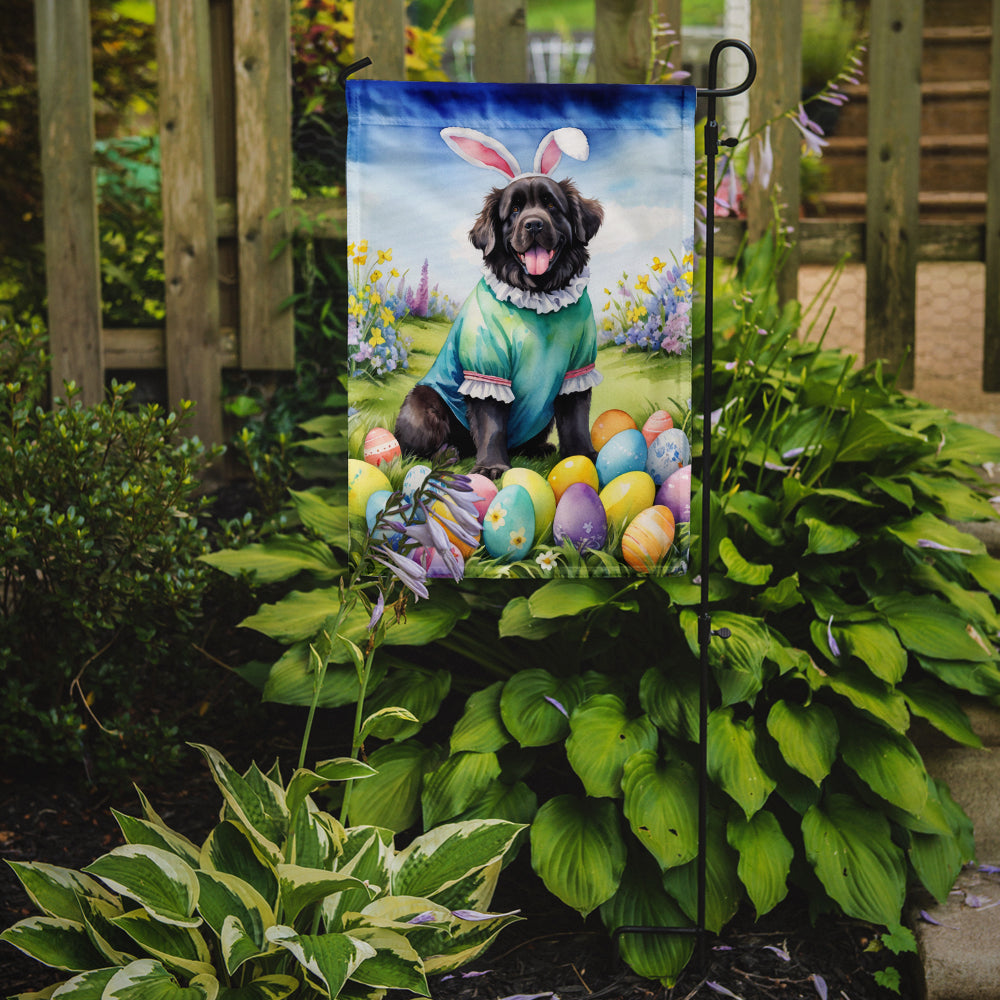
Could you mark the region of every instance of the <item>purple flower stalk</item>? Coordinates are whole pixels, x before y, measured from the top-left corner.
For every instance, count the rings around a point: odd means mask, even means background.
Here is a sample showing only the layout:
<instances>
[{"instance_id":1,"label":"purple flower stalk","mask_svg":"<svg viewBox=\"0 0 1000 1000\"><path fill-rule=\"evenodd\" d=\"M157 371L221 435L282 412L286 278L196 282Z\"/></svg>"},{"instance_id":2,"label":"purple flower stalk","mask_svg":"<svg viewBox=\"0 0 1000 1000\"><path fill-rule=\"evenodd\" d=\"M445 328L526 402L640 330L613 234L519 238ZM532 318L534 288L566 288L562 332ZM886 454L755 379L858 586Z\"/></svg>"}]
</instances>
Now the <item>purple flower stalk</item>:
<instances>
[{"instance_id":1,"label":"purple flower stalk","mask_svg":"<svg viewBox=\"0 0 1000 1000\"><path fill-rule=\"evenodd\" d=\"M386 546L382 545L372 549L374 561L388 568L399 581L405 586L418 598L427 598L429 593L425 584L426 576L426 569L417 562L393 551Z\"/></svg>"}]
</instances>

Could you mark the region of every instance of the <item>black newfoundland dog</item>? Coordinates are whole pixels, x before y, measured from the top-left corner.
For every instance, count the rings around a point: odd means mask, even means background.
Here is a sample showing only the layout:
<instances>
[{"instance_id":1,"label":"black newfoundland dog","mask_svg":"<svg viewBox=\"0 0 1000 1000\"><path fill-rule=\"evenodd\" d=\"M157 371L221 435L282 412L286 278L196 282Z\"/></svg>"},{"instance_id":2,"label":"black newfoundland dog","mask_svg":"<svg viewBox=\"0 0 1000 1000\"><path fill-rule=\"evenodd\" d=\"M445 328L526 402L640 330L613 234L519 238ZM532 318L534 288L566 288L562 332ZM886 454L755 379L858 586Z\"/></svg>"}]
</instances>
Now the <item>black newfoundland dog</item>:
<instances>
[{"instance_id":1,"label":"black newfoundland dog","mask_svg":"<svg viewBox=\"0 0 1000 1000\"><path fill-rule=\"evenodd\" d=\"M587 155L586 139L577 129L562 129L546 137L535 157L535 171L522 174L510 154L494 140L470 130L456 129L441 133L463 159L498 170L512 178L506 186L491 190L468 237L483 257L485 275L464 305L429 373L404 399L394 432L403 450L430 457L447 445L457 446L460 454L476 456L474 471L496 479L510 467L509 451L540 455L552 451L548 438L554 423L561 455L594 455L589 432L590 388L601 380L596 371L596 326L586 287L589 243L604 220L600 202L582 196L571 179L556 181L547 175L564 151L583 160ZM462 148L444 134L461 133Z\"/></svg>"}]
</instances>

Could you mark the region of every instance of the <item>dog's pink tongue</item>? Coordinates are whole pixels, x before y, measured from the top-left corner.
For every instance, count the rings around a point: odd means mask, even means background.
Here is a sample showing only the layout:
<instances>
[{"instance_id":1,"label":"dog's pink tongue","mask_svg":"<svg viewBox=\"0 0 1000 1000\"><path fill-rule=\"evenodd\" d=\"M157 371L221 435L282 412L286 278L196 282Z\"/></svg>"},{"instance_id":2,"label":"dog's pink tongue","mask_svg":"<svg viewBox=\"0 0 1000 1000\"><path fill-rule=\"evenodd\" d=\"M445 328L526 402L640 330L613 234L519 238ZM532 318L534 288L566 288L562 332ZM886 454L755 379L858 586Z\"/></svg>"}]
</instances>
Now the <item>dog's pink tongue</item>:
<instances>
[{"instance_id":1,"label":"dog's pink tongue","mask_svg":"<svg viewBox=\"0 0 1000 1000\"><path fill-rule=\"evenodd\" d=\"M543 274L547 269L549 262L549 252L540 246L535 246L524 253L524 260L528 273L535 276Z\"/></svg>"}]
</instances>

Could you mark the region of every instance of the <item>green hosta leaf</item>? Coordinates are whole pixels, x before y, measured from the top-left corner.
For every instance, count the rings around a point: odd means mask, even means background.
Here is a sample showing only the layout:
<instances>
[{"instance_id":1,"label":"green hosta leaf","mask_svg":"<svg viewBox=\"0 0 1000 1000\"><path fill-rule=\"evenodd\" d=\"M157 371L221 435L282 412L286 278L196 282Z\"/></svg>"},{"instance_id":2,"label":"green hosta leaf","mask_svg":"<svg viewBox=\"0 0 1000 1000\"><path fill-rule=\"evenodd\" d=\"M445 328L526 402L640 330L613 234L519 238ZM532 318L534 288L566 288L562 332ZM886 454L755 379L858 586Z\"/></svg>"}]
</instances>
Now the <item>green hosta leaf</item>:
<instances>
[{"instance_id":1,"label":"green hosta leaf","mask_svg":"<svg viewBox=\"0 0 1000 1000\"><path fill-rule=\"evenodd\" d=\"M89 896L113 903L116 899L97 880L77 871L44 863L34 862L8 861L9 865L36 907L46 915L76 921L83 919L79 896Z\"/></svg>"},{"instance_id":2,"label":"green hosta leaf","mask_svg":"<svg viewBox=\"0 0 1000 1000\"><path fill-rule=\"evenodd\" d=\"M230 821L223 821L211 832L202 847L199 868L211 872L219 872L232 875L249 884L273 907L277 904L277 877L273 866L256 845L243 825Z\"/></svg>"},{"instance_id":3,"label":"green hosta leaf","mask_svg":"<svg viewBox=\"0 0 1000 1000\"><path fill-rule=\"evenodd\" d=\"M862 410L853 418L848 429L844 435L836 456L836 462L868 461L882 457L886 451L892 448L926 444L926 438L922 435L893 423L870 410Z\"/></svg>"},{"instance_id":4,"label":"green hosta leaf","mask_svg":"<svg viewBox=\"0 0 1000 1000\"><path fill-rule=\"evenodd\" d=\"M369 762L377 771L376 775L353 788L350 803L350 819L352 825L370 825L400 832L413 825L420 816L420 797L425 773L437 765L439 757L437 752L414 741L406 741L381 747L369 756Z\"/></svg>"},{"instance_id":5,"label":"green hosta leaf","mask_svg":"<svg viewBox=\"0 0 1000 1000\"><path fill-rule=\"evenodd\" d=\"M503 687L503 681L498 681L473 694L468 699L462 716L455 725L451 736L450 747L452 754L461 751L494 752L509 743L512 738L503 725L500 709L500 697Z\"/></svg>"},{"instance_id":6,"label":"green hosta leaf","mask_svg":"<svg viewBox=\"0 0 1000 1000\"><path fill-rule=\"evenodd\" d=\"M853 529L846 525L831 524L817 518L807 517L803 519L808 529L808 541L805 555L829 555L843 552L855 545L860 537Z\"/></svg>"},{"instance_id":7,"label":"green hosta leaf","mask_svg":"<svg viewBox=\"0 0 1000 1000\"><path fill-rule=\"evenodd\" d=\"M380 726L379 738L401 740L414 736L422 725L435 717L444 698L450 689L451 673L444 670L430 670L413 667L394 671L377 687L366 701L366 708L373 712L383 709L400 708L407 710L414 717L412 721L385 719Z\"/></svg>"},{"instance_id":8,"label":"green hosta leaf","mask_svg":"<svg viewBox=\"0 0 1000 1000\"><path fill-rule=\"evenodd\" d=\"M771 612L776 613L784 611L803 603L804 599L801 592L798 573L796 572L781 579L777 584L764 590L754 598L757 607L764 613Z\"/></svg>"},{"instance_id":9,"label":"green hosta leaf","mask_svg":"<svg viewBox=\"0 0 1000 1000\"><path fill-rule=\"evenodd\" d=\"M112 809L113 814L127 842L131 844L143 844L159 848L173 853L192 866L197 866L200 851L198 847L187 838L161 824L129 816Z\"/></svg>"},{"instance_id":10,"label":"green hosta leaf","mask_svg":"<svg viewBox=\"0 0 1000 1000\"><path fill-rule=\"evenodd\" d=\"M655 866L638 856L629 860L618 889L612 897L600 906L600 914L606 928L611 934L620 927L688 927L691 923L675 901L662 888ZM619 939L620 955L638 975L659 981L668 987L672 986L692 956L695 936L686 934L667 934L625 933Z\"/></svg>"},{"instance_id":11,"label":"green hosta leaf","mask_svg":"<svg viewBox=\"0 0 1000 1000\"><path fill-rule=\"evenodd\" d=\"M730 538L724 536L719 543L719 554L727 569L727 576L738 583L753 586L762 586L767 583L774 568L771 564L754 564L747 561L740 553Z\"/></svg>"},{"instance_id":12,"label":"green hosta leaf","mask_svg":"<svg viewBox=\"0 0 1000 1000\"><path fill-rule=\"evenodd\" d=\"M668 672L658 667L651 667L642 676L639 689L639 704L657 726L676 739L692 741L697 741L699 729L699 705L700 689L698 676L694 669L686 669L685 664L674 664Z\"/></svg>"},{"instance_id":13,"label":"green hosta leaf","mask_svg":"<svg viewBox=\"0 0 1000 1000\"><path fill-rule=\"evenodd\" d=\"M779 547L784 539L779 508L772 498L743 489L727 497L725 503L726 515L733 515L745 521L762 540L772 547Z\"/></svg>"},{"instance_id":14,"label":"green hosta leaf","mask_svg":"<svg viewBox=\"0 0 1000 1000\"><path fill-rule=\"evenodd\" d=\"M117 971L108 982L102 995L102 1000L216 1000L219 994L219 982L210 974L198 975L185 987L180 986L174 976L157 961L148 959L141 959Z\"/></svg>"},{"instance_id":15,"label":"green hosta leaf","mask_svg":"<svg viewBox=\"0 0 1000 1000\"><path fill-rule=\"evenodd\" d=\"M824 705L814 702L804 706L778 699L773 705L768 715L767 726L768 731L778 744L783 758L792 767L809 778L818 786L829 773L835 760L839 736L836 720L832 711Z\"/></svg>"},{"instance_id":16,"label":"green hosta leaf","mask_svg":"<svg viewBox=\"0 0 1000 1000\"><path fill-rule=\"evenodd\" d=\"M303 641L291 645L271 667L263 684L262 700L281 704L309 706L317 696L315 690L316 675L313 669L309 643ZM357 674L353 666L340 666L330 663L324 673L318 696L317 707L334 708L357 702L360 689ZM378 657L374 663L369 685L377 685L384 678L386 669L386 657Z\"/></svg>"},{"instance_id":17,"label":"green hosta leaf","mask_svg":"<svg viewBox=\"0 0 1000 1000\"><path fill-rule=\"evenodd\" d=\"M348 509L346 504L331 504L316 492L289 490L289 494L296 512L304 525L326 542L344 547L348 535Z\"/></svg>"},{"instance_id":18,"label":"green hosta leaf","mask_svg":"<svg viewBox=\"0 0 1000 1000\"><path fill-rule=\"evenodd\" d=\"M550 892L585 916L608 899L617 891L626 864L626 848L622 838L615 803L605 799L580 799L567 794L547 800L538 811L530 833L532 865Z\"/></svg>"},{"instance_id":19,"label":"green hosta leaf","mask_svg":"<svg viewBox=\"0 0 1000 1000\"><path fill-rule=\"evenodd\" d=\"M939 903L945 903L964 862L963 854L956 837L952 834L928 834L916 832L910 834L909 859L921 882Z\"/></svg>"},{"instance_id":20,"label":"green hosta leaf","mask_svg":"<svg viewBox=\"0 0 1000 1000\"><path fill-rule=\"evenodd\" d=\"M105 961L93 945L83 924L65 918L34 916L20 921L0 933L0 940L7 942L47 966L68 971L81 971L104 966Z\"/></svg>"},{"instance_id":21,"label":"green hosta leaf","mask_svg":"<svg viewBox=\"0 0 1000 1000\"><path fill-rule=\"evenodd\" d=\"M612 581L592 579L559 579L549 581L532 593L528 600L529 609L533 617L547 619L577 615L608 603L615 595L617 588Z\"/></svg>"},{"instance_id":22,"label":"green hosta leaf","mask_svg":"<svg viewBox=\"0 0 1000 1000\"><path fill-rule=\"evenodd\" d=\"M656 860L662 870L687 863L698 854L697 780L690 766L679 760L660 760L653 750L637 752L625 762L622 783L624 798L623 811L635 836Z\"/></svg>"},{"instance_id":23,"label":"green hosta leaf","mask_svg":"<svg viewBox=\"0 0 1000 1000\"><path fill-rule=\"evenodd\" d=\"M862 709L899 732L905 732L909 724L909 714L901 694L883 682L872 676L869 671L850 667L842 667L825 676L814 668L808 672L807 679L814 688L825 687L846 699L857 708Z\"/></svg>"},{"instance_id":24,"label":"green hosta leaf","mask_svg":"<svg viewBox=\"0 0 1000 1000\"><path fill-rule=\"evenodd\" d=\"M1000 461L997 436L983 429L952 420L948 422L943 435L943 441L937 454L938 461L959 461L975 466L988 461L996 462Z\"/></svg>"},{"instance_id":25,"label":"green hosta leaf","mask_svg":"<svg viewBox=\"0 0 1000 1000\"><path fill-rule=\"evenodd\" d=\"M369 986L387 989L403 989L422 996L430 996L421 957L403 935L385 928L360 926L351 930L351 935L354 939L363 941L375 948L375 955L365 960L351 975L352 980Z\"/></svg>"},{"instance_id":26,"label":"green hosta leaf","mask_svg":"<svg viewBox=\"0 0 1000 1000\"><path fill-rule=\"evenodd\" d=\"M222 988L217 1000L284 1000L293 994L300 984L298 979L285 975L275 974L260 977L245 985L237 987Z\"/></svg>"},{"instance_id":27,"label":"green hosta leaf","mask_svg":"<svg viewBox=\"0 0 1000 1000\"><path fill-rule=\"evenodd\" d=\"M569 730L569 716L584 697L583 683L579 677L560 679L542 669L529 669L517 673L505 683L500 700L501 715L504 726L522 746L544 746L565 738Z\"/></svg>"},{"instance_id":28,"label":"green hosta leaf","mask_svg":"<svg viewBox=\"0 0 1000 1000\"><path fill-rule=\"evenodd\" d=\"M195 913L199 892L198 880L191 866L171 852L142 844L128 844L114 849L88 866L85 871L98 877L113 891L136 901L154 918L165 923L182 927L196 927L202 921Z\"/></svg>"},{"instance_id":29,"label":"green hosta leaf","mask_svg":"<svg viewBox=\"0 0 1000 1000\"><path fill-rule=\"evenodd\" d=\"M986 551L984 543L973 536L953 526L926 511L909 520L888 526L886 530L898 538L906 545L915 549L922 549L926 543L975 555L983 555Z\"/></svg>"},{"instance_id":30,"label":"green hosta leaf","mask_svg":"<svg viewBox=\"0 0 1000 1000\"><path fill-rule=\"evenodd\" d=\"M217 551L201 556L201 560L232 576L248 575L257 584L267 584L289 579L300 573L308 573L321 580L330 580L346 571L338 563L328 545L323 542L310 541L300 536L273 535L262 543L252 543L237 549Z\"/></svg>"},{"instance_id":31,"label":"green hosta leaf","mask_svg":"<svg viewBox=\"0 0 1000 1000\"><path fill-rule=\"evenodd\" d=\"M395 706L378 709L366 717L359 732L360 739L365 740L370 736L385 740L391 739L398 735L405 738L402 734L411 735L420 729L422 724L420 719L406 708Z\"/></svg>"},{"instance_id":32,"label":"green hosta leaf","mask_svg":"<svg viewBox=\"0 0 1000 1000\"><path fill-rule=\"evenodd\" d=\"M843 794L832 794L822 803L810 808L803 819L802 828L807 858L827 892L850 917L890 926L899 923L905 892L905 867L902 852L892 841L889 823L882 814Z\"/></svg>"},{"instance_id":33,"label":"green hosta leaf","mask_svg":"<svg viewBox=\"0 0 1000 1000\"><path fill-rule=\"evenodd\" d=\"M986 554L964 559L965 567L973 577L979 585L995 597L1000 597L1000 560Z\"/></svg>"},{"instance_id":34,"label":"green hosta leaf","mask_svg":"<svg viewBox=\"0 0 1000 1000\"><path fill-rule=\"evenodd\" d=\"M222 873L199 871L198 876L200 887L199 910L207 923L225 945L229 937L229 947L224 947L228 973L232 975L243 961L266 950L264 931L275 923L275 917L270 905L251 885L233 876ZM238 922L238 928L229 927L228 933L223 933L228 920ZM248 939L250 946L250 954L245 954L247 948L241 943ZM241 944L238 952L233 946L233 938Z\"/></svg>"},{"instance_id":35,"label":"green hosta leaf","mask_svg":"<svg viewBox=\"0 0 1000 1000\"><path fill-rule=\"evenodd\" d=\"M517 637L532 640L540 640L559 632L566 626L556 619L545 619L537 618L532 614L527 597L516 597L506 604L501 615L498 628L500 638Z\"/></svg>"},{"instance_id":36,"label":"green hosta leaf","mask_svg":"<svg viewBox=\"0 0 1000 1000\"><path fill-rule=\"evenodd\" d=\"M309 974L311 978L321 984L331 996L338 996L343 986L363 961L375 957L375 949L367 943L343 933L335 933L319 935L297 935L292 927L278 925L267 930L267 937L270 942L288 950Z\"/></svg>"},{"instance_id":37,"label":"green hosta leaf","mask_svg":"<svg viewBox=\"0 0 1000 1000\"><path fill-rule=\"evenodd\" d=\"M730 821L727 828L727 841L739 854L737 872L755 908L758 919L779 903L788 894L787 880L795 850L785 836L774 814L762 809L749 820L739 816Z\"/></svg>"},{"instance_id":38,"label":"green hosta leaf","mask_svg":"<svg viewBox=\"0 0 1000 1000\"><path fill-rule=\"evenodd\" d=\"M906 672L907 654L893 630L877 622L858 622L832 626L832 630L842 652L856 657L866 664L873 675L891 685L897 684Z\"/></svg>"},{"instance_id":39,"label":"green hosta leaf","mask_svg":"<svg viewBox=\"0 0 1000 1000\"><path fill-rule=\"evenodd\" d=\"M911 579L915 585L912 589L932 591L939 595L956 610L970 620L976 623L989 634L996 635L1000 630L1000 617L997 613L991 595L982 591L969 589L966 584L948 579L931 564L925 562L915 566L911 574Z\"/></svg>"},{"instance_id":40,"label":"green hosta leaf","mask_svg":"<svg viewBox=\"0 0 1000 1000\"><path fill-rule=\"evenodd\" d=\"M748 818L760 809L777 784L762 768L756 758L756 734L753 718L740 722L733 718L733 708L714 709L709 715L707 757L708 774L715 783L739 804Z\"/></svg>"},{"instance_id":41,"label":"green hosta leaf","mask_svg":"<svg viewBox=\"0 0 1000 1000\"><path fill-rule=\"evenodd\" d=\"M425 829L456 817L471 805L500 774L501 770L495 753L464 752L451 755L439 768L426 776L421 799Z\"/></svg>"},{"instance_id":42,"label":"green hosta leaf","mask_svg":"<svg viewBox=\"0 0 1000 1000\"><path fill-rule=\"evenodd\" d=\"M920 493L939 504L944 517L952 521L994 520L996 513L988 500L963 483L953 477L945 476L928 476L912 472L906 477L917 489Z\"/></svg>"},{"instance_id":43,"label":"green hosta leaf","mask_svg":"<svg viewBox=\"0 0 1000 1000\"><path fill-rule=\"evenodd\" d=\"M939 660L931 657L918 656L917 661L924 670L950 687L966 691L974 695L989 696L1000 695L1000 671L994 663L980 662Z\"/></svg>"},{"instance_id":44,"label":"green hosta leaf","mask_svg":"<svg viewBox=\"0 0 1000 1000\"><path fill-rule=\"evenodd\" d=\"M501 780L495 780L486 787L472 804L456 818L462 820L494 818L502 819L515 823L527 825L531 823L537 811L538 806L536 794L523 782L519 781L510 785Z\"/></svg>"},{"instance_id":45,"label":"green hosta leaf","mask_svg":"<svg viewBox=\"0 0 1000 1000\"><path fill-rule=\"evenodd\" d=\"M476 820L442 825L419 836L394 858L392 877L392 893L419 896L433 899L449 887L477 871L500 861L513 844L522 826L500 820Z\"/></svg>"},{"instance_id":46,"label":"green hosta leaf","mask_svg":"<svg viewBox=\"0 0 1000 1000\"><path fill-rule=\"evenodd\" d=\"M581 780L588 796L617 798L621 796L622 769L627 759L638 750L654 750L658 741L658 731L647 715L631 720L626 715L624 702L615 695L592 695L574 710L570 722L571 733L566 742L566 754L571 767Z\"/></svg>"},{"instance_id":47,"label":"green hosta leaf","mask_svg":"<svg viewBox=\"0 0 1000 1000\"><path fill-rule=\"evenodd\" d=\"M850 721L850 737L841 741L840 752L847 765L878 795L907 812L919 815L927 799L927 774L919 754L906 736L854 718Z\"/></svg>"},{"instance_id":48,"label":"green hosta leaf","mask_svg":"<svg viewBox=\"0 0 1000 1000\"><path fill-rule=\"evenodd\" d=\"M145 910L138 909L113 918L112 923L123 931L147 952L172 969L178 969L189 975L212 974L211 956L204 938L196 929L162 923L149 915Z\"/></svg>"},{"instance_id":49,"label":"green hosta leaf","mask_svg":"<svg viewBox=\"0 0 1000 1000\"><path fill-rule=\"evenodd\" d=\"M972 624L949 606L932 596L918 595L884 595L874 599L875 607L884 614L889 623L897 632L904 646L921 655L946 660L968 660L974 662L982 662L996 659L995 652Z\"/></svg>"},{"instance_id":50,"label":"green hosta leaf","mask_svg":"<svg viewBox=\"0 0 1000 1000\"><path fill-rule=\"evenodd\" d=\"M742 701L751 701L763 685L763 664L771 646L770 633L761 621L749 616L728 612L715 612L712 616L712 627L715 632L724 628L730 631L729 637L714 636L709 644L708 659L723 695L723 703L728 706ZM698 617L694 612L685 610L681 613L680 620L692 654L699 658Z\"/></svg>"},{"instance_id":51,"label":"green hosta leaf","mask_svg":"<svg viewBox=\"0 0 1000 1000\"><path fill-rule=\"evenodd\" d=\"M367 890L362 881L352 876L340 872L324 871L295 865L279 864L277 868L278 873L283 915L285 919L294 921L304 908L329 896L350 889L358 889Z\"/></svg>"},{"instance_id":52,"label":"green hosta leaf","mask_svg":"<svg viewBox=\"0 0 1000 1000\"><path fill-rule=\"evenodd\" d=\"M373 777L377 772L373 767L354 758L345 757L328 760L318 763L313 771L305 768L296 770L289 782L285 796L286 806L290 814L296 813L307 797L317 790L333 781L355 780Z\"/></svg>"},{"instance_id":53,"label":"green hosta leaf","mask_svg":"<svg viewBox=\"0 0 1000 1000\"><path fill-rule=\"evenodd\" d=\"M907 704L913 714L922 717L950 738L963 745L976 748L983 746L982 741L973 729L969 718L951 691L930 680L907 682L900 687Z\"/></svg>"}]
</instances>

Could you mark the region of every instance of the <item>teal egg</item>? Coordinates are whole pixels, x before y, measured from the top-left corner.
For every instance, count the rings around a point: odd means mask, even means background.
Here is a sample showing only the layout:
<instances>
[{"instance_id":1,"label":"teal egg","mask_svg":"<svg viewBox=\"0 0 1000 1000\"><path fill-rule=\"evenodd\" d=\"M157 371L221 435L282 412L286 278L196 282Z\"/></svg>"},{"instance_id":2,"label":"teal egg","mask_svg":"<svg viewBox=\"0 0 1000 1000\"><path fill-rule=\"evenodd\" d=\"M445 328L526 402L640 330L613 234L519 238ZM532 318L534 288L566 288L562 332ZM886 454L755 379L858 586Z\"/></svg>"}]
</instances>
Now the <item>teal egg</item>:
<instances>
[{"instance_id":1,"label":"teal egg","mask_svg":"<svg viewBox=\"0 0 1000 1000\"><path fill-rule=\"evenodd\" d=\"M691 461L691 448L686 434L678 428L670 428L659 434L649 446L645 470L653 479L658 487L683 466L689 465Z\"/></svg>"},{"instance_id":2,"label":"teal egg","mask_svg":"<svg viewBox=\"0 0 1000 1000\"><path fill-rule=\"evenodd\" d=\"M505 561L514 561L524 558L532 547L535 530L535 512L529 493L522 485L513 484L499 490L487 509L483 524L483 542L491 557Z\"/></svg>"},{"instance_id":3,"label":"teal egg","mask_svg":"<svg viewBox=\"0 0 1000 1000\"><path fill-rule=\"evenodd\" d=\"M403 537L402 532L393 531L383 527L376 529L375 527L379 517L383 512L393 495L392 491L384 490L378 490L373 493L367 501L365 514L368 531L374 541L388 544L395 549Z\"/></svg>"},{"instance_id":4,"label":"teal egg","mask_svg":"<svg viewBox=\"0 0 1000 1000\"><path fill-rule=\"evenodd\" d=\"M641 431L633 428L620 431L611 437L604 445L597 456L596 467L601 488L619 476L629 472L642 471L646 468L648 447Z\"/></svg>"}]
</instances>

